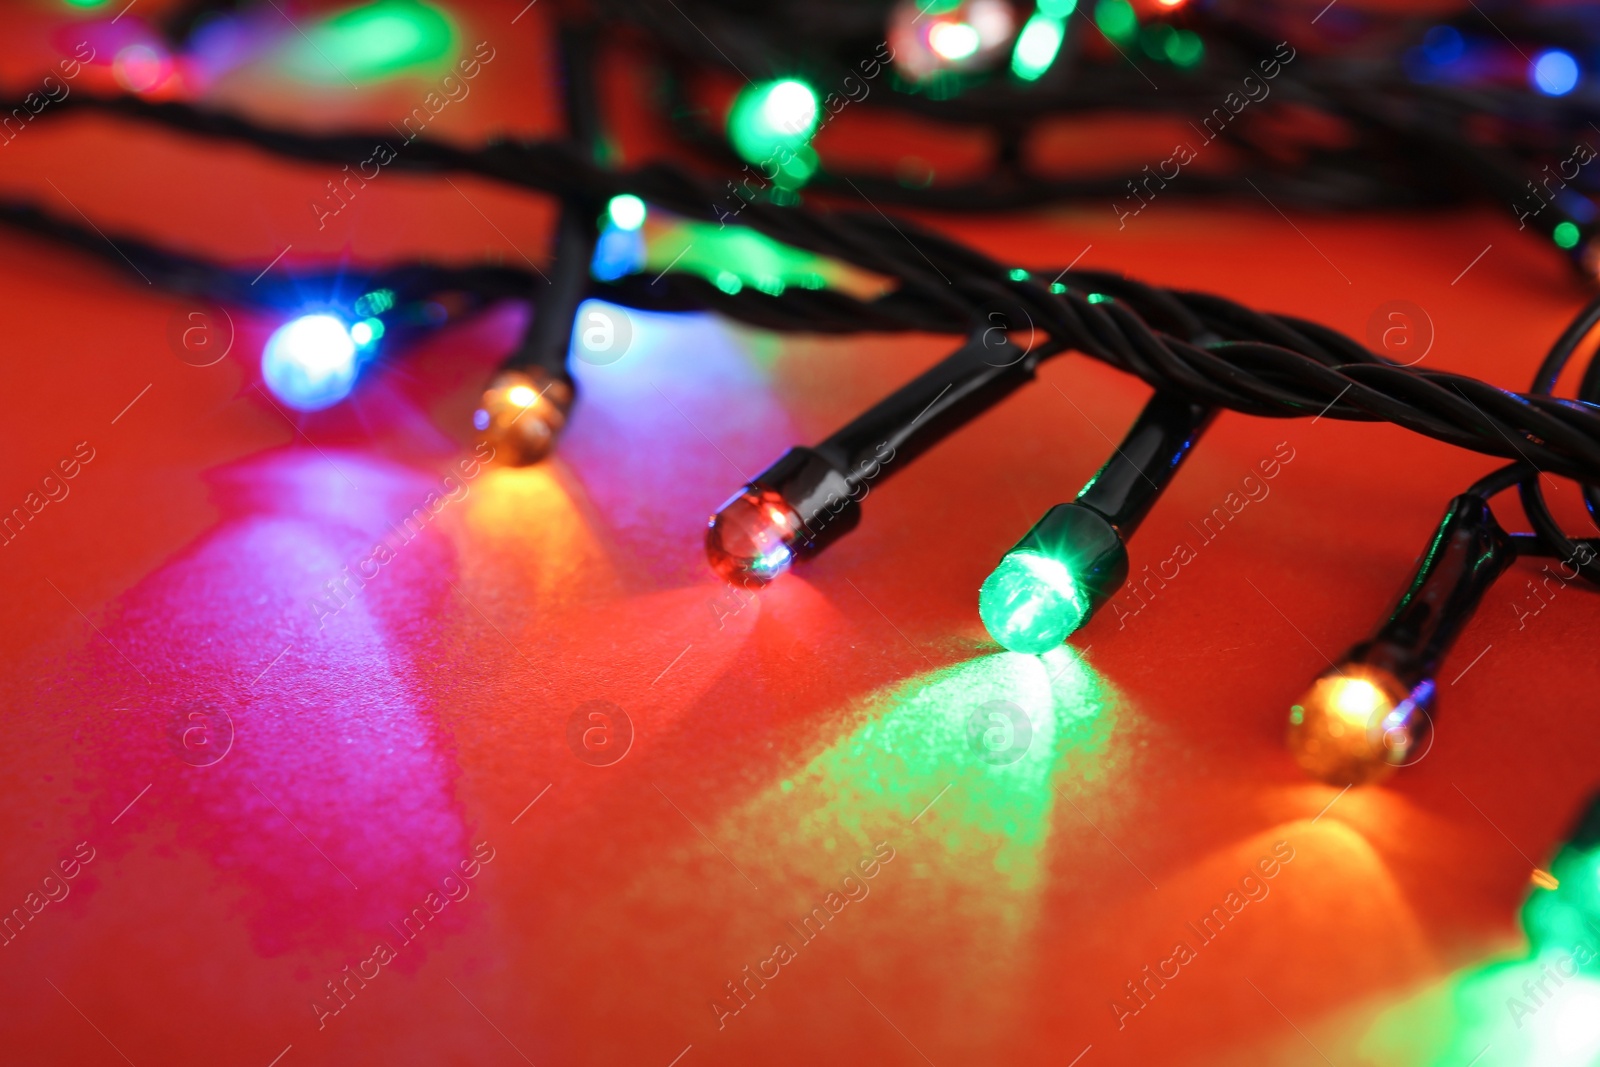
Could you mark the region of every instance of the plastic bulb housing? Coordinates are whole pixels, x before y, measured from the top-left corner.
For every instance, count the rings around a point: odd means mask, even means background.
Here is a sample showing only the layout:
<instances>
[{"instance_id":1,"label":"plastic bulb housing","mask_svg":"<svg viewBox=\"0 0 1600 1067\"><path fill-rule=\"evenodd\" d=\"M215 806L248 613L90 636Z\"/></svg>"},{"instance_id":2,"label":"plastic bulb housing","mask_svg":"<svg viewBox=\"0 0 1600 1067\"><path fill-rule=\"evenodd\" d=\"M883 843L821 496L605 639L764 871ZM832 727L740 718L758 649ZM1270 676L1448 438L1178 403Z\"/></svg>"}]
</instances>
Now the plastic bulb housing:
<instances>
[{"instance_id":1,"label":"plastic bulb housing","mask_svg":"<svg viewBox=\"0 0 1600 1067\"><path fill-rule=\"evenodd\" d=\"M1039 655L1060 646L1088 617L1087 597L1067 566L1058 560L1030 551L1015 551L1007 554L981 586L979 597L980 617L993 638L1010 651Z\"/></svg>"},{"instance_id":2,"label":"plastic bulb housing","mask_svg":"<svg viewBox=\"0 0 1600 1067\"><path fill-rule=\"evenodd\" d=\"M1008 650L1039 655L1058 646L1100 608L1127 578L1128 564L1124 540L1134 532L1214 415L1210 408L1158 391L1148 402L1119 448L1072 503L1053 508L1004 558L979 591L979 613L990 635Z\"/></svg>"},{"instance_id":3,"label":"plastic bulb housing","mask_svg":"<svg viewBox=\"0 0 1600 1067\"><path fill-rule=\"evenodd\" d=\"M507 466L524 466L539 462L551 452L566 422L575 395L570 383L537 368L501 371L491 383L474 414L474 425L482 441L492 446L496 463Z\"/></svg>"},{"instance_id":4,"label":"plastic bulb housing","mask_svg":"<svg viewBox=\"0 0 1600 1067\"><path fill-rule=\"evenodd\" d=\"M879 480L1030 379L1034 365L1002 336L997 342L989 333L976 332L961 348L867 410L813 448L793 447L731 498L711 520L706 543L712 569L734 583L771 581L793 562L820 552L859 523L863 501Z\"/></svg>"},{"instance_id":5,"label":"plastic bulb housing","mask_svg":"<svg viewBox=\"0 0 1600 1067\"><path fill-rule=\"evenodd\" d=\"M861 512L845 476L818 451L796 446L727 501L709 520L706 541L707 557L712 569L730 583L749 587L762 586L783 574L795 560L814 552L855 526Z\"/></svg>"},{"instance_id":6,"label":"plastic bulb housing","mask_svg":"<svg viewBox=\"0 0 1600 1067\"><path fill-rule=\"evenodd\" d=\"M358 346L344 322L331 314L311 314L299 317L283 325L270 336L263 350L261 369L264 382L273 395L290 407L300 411L315 411L329 407L348 396L353 388L359 371Z\"/></svg>"},{"instance_id":7,"label":"plastic bulb housing","mask_svg":"<svg viewBox=\"0 0 1600 1067\"><path fill-rule=\"evenodd\" d=\"M1332 785L1349 786L1376 783L1414 758L1430 731L1434 685L1430 678L1409 689L1389 671L1372 665L1349 662L1318 678L1308 693L1290 709L1287 745L1299 765L1309 774Z\"/></svg>"},{"instance_id":8,"label":"plastic bulb housing","mask_svg":"<svg viewBox=\"0 0 1600 1067\"><path fill-rule=\"evenodd\" d=\"M984 582L979 592L979 614L990 636L1010 651L1039 655L1058 647L1122 586L1128 572L1127 554L1118 532L1107 519L1089 507L1074 503L1055 506L1010 550Z\"/></svg>"},{"instance_id":9,"label":"plastic bulb housing","mask_svg":"<svg viewBox=\"0 0 1600 1067\"><path fill-rule=\"evenodd\" d=\"M1469 492L1453 499L1408 587L1370 638L1352 648L1338 667L1318 678L1306 695L1290 709L1287 738L1290 751L1304 771L1333 785L1359 785L1379 781L1399 766L1418 760L1427 752L1420 747L1432 731L1439 667L1493 582L1516 557L1515 542L1498 526L1486 498Z\"/></svg>"},{"instance_id":10,"label":"plastic bulb housing","mask_svg":"<svg viewBox=\"0 0 1600 1067\"><path fill-rule=\"evenodd\" d=\"M708 558L713 570L730 583L748 587L764 585L787 571L795 558L800 521L783 496L774 490L750 485L725 503L710 520L706 540Z\"/></svg>"}]
</instances>

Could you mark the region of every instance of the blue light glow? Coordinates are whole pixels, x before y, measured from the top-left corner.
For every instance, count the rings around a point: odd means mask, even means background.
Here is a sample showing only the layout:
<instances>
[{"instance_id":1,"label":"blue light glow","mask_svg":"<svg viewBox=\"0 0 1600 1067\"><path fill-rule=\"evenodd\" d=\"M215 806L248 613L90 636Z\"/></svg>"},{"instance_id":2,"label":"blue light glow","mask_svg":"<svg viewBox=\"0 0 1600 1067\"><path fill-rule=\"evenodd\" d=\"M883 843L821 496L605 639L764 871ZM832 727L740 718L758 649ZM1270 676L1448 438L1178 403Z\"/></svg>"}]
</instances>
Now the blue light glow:
<instances>
[{"instance_id":1,"label":"blue light glow","mask_svg":"<svg viewBox=\"0 0 1600 1067\"><path fill-rule=\"evenodd\" d=\"M641 270L645 262L646 244L642 231L635 229L624 229L609 223L603 230L597 242L591 264L591 273L594 278L603 281L614 281L624 276Z\"/></svg>"},{"instance_id":2,"label":"blue light glow","mask_svg":"<svg viewBox=\"0 0 1600 1067\"><path fill-rule=\"evenodd\" d=\"M1560 50L1548 50L1536 56L1530 69L1530 80L1534 87L1546 95L1561 96L1571 92L1577 85L1579 78L1579 68L1576 60L1571 54Z\"/></svg>"},{"instance_id":3,"label":"blue light glow","mask_svg":"<svg viewBox=\"0 0 1600 1067\"><path fill-rule=\"evenodd\" d=\"M1435 65L1445 65L1455 62L1464 54L1465 42L1459 31L1448 25L1439 25L1430 29L1423 38L1422 49L1427 59Z\"/></svg>"},{"instance_id":4,"label":"blue light glow","mask_svg":"<svg viewBox=\"0 0 1600 1067\"><path fill-rule=\"evenodd\" d=\"M315 411L331 406L350 394L357 376L357 343L341 320L329 314L311 314L294 319L274 332L267 342L262 355L262 377L271 392L288 406L301 411Z\"/></svg>"}]
</instances>

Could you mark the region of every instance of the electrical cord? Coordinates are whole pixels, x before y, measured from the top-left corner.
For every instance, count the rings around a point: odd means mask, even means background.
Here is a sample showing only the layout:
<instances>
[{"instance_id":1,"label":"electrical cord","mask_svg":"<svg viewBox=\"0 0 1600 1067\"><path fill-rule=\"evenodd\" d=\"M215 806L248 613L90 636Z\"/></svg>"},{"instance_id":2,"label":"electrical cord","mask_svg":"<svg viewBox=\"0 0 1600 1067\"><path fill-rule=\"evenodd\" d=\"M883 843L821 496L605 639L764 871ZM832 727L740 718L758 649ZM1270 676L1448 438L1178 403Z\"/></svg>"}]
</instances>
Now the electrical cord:
<instances>
[{"instance_id":1,"label":"electrical cord","mask_svg":"<svg viewBox=\"0 0 1600 1067\"><path fill-rule=\"evenodd\" d=\"M1539 393L1516 394L1460 374L1394 364L1334 330L1291 316L1263 315L1211 294L1165 291L1099 272L1067 271L1056 275L1068 291L1054 294L1034 271L1022 279L981 253L909 221L873 214L754 203L740 215L745 224L778 241L899 280L896 292L866 304L843 297L825 301L834 313L858 316L854 329L883 329L897 318L905 328L952 332L992 326L997 315L1006 329L1032 329L1160 388L1177 390L1199 401L1262 417L1315 416L1361 421L1388 421L1447 443L1505 459L1525 459L1547 472L1600 484L1600 408ZM717 193L710 181L661 162L624 172L604 169L565 141L497 142L477 152L418 138L391 165L414 171L470 173L528 190L589 201L628 192L684 217L712 221ZM279 155L325 163L361 157L382 135L304 133L263 127L250 120L175 103L151 103L135 98L74 98L62 103L145 120L208 138L240 141ZM799 307L815 310L825 302L812 293L710 295L711 286L679 281L672 296L740 317L739 309L753 305L762 316ZM1151 326L1179 308L1223 340L1205 347ZM637 306L655 305L632 283L614 288Z\"/></svg>"}]
</instances>

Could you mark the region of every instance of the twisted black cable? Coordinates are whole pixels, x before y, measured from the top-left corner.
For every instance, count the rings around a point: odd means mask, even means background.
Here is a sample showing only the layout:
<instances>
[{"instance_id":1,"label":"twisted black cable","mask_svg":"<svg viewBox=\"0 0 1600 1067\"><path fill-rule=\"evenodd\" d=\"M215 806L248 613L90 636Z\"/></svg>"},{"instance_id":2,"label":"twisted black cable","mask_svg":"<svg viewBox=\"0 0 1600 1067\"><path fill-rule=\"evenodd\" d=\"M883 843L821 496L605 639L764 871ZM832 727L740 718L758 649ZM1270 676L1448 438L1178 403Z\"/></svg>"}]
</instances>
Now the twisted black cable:
<instances>
[{"instance_id":1,"label":"twisted black cable","mask_svg":"<svg viewBox=\"0 0 1600 1067\"><path fill-rule=\"evenodd\" d=\"M1155 387L1179 390L1202 402L1265 417L1325 416L1360 421L1387 421L1449 443L1593 483L1600 482L1600 410L1591 404L1511 392L1450 372L1395 365L1339 333L1291 317L1263 315L1206 293L1170 293L1223 341L1203 347L1148 324L1171 312L1161 291L1126 279L1117 283L1120 298L1090 301L1109 278L1092 272L1063 272L1068 292L1056 294L1032 276L1019 280L987 256L908 221L895 222L878 213L828 212L753 202L740 219L775 240L844 261L900 282L894 294L869 303L788 293L776 298L749 292L718 299L705 286L675 285L677 295L744 318L826 308L859 329L914 328L965 333L1000 316L1011 329L1035 328L1058 343L1138 376ZM710 182L659 162L626 173L605 170L566 142L497 142L477 152L417 138L390 164L419 172L462 171L535 191L590 200L628 191L682 216L711 221L717 193ZM171 103L159 104L126 98L67 100L63 105L100 109L208 137L238 141L299 159L334 162L364 156L382 135L302 133L262 127L250 120ZM632 284L616 288L639 307L655 301ZM819 328L842 331L847 323L837 318ZM753 302L761 311L741 312Z\"/></svg>"},{"instance_id":2,"label":"twisted black cable","mask_svg":"<svg viewBox=\"0 0 1600 1067\"><path fill-rule=\"evenodd\" d=\"M1019 280L990 258L942 235L874 212L827 212L752 202L739 220L777 241L848 262L899 282L893 293L870 303L812 293L713 295L710 286L677 280L658 295L632 283L615 286L615 296L636 306L699 305L763 324L829 330L905 328L965 333L1000 318L1009 329L1041 331L1060 348L1080 351L1164 389L1175 389L1206 403L1268 418L1322 414L1332 418L1391 422L1457 446L1530 464L1590 484L1600 483L1600 411L1593 404L1505 391L1467 376L1393 364L1337 332L1285 316L1262 315L1206 293L1170 293L1093 272L1062 272L1069 291L1055 294L1032 276ZM498 142L476 151L416 137L404 144L391 166L416 172L462 172L582 203L628 191L684 217L712 221L720 191L709 181L660 162L625 172L606 170L569 142ZM317 134L265 127L250 119L175 103L84 96L69 98L52 110L57 115L92 109L308 161L339 163L364 157L387 134ZM1186 339L1193 331L1171 318L1174 300L1223 341L1200 347ZM1108 289L1116 294L1112 300L1090 299Z\"/></svg>"}]
</instances>

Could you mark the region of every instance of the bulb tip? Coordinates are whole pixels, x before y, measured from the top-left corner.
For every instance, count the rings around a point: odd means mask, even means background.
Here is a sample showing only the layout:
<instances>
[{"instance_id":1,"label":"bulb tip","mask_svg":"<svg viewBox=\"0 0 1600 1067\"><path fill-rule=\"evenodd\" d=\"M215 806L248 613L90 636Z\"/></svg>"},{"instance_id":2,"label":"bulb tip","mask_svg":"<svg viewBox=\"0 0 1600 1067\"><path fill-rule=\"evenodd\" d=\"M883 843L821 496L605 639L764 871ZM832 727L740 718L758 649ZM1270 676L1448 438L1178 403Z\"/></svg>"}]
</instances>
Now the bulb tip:
<instances>
[{"instance_id":1,"label":"bulb tip","mask_svg":"<svg viewBox=\"0 0 1600 1067\"><path fill-rule=\"evenodd\" d=\"M990 636L1009 651L1039 655L1059 646L1086 621L1090 613L1088 596L1065 563L1038 552L1015 549L1007 554L984 582L979 592L979 614Z\"/></svg>"},{"instance_id":2,"label":"bulb tip","mask_svg":"<svg viewBox=\"0 0 1600 1067\"><path fill-rule=\"evenodd\" d=\"M748 486L724 505L709 521L706 539L707 556L712 569L730 583L745 586L765 585L787 571L794 560L800 522L793 509L779 492L753 485Z\"/></svg>"},{"instance_id":3,"label":"bulb tip","mask_svg":"<svg viewBox=\"0 0 1600 1067\"><path fill-rule=\"evenodd\" d=\"M481 440L493 447L495 462L508 466L526 466L539 462L552 452L557 438L564 428L573 399L573 391L569 382L536 368L502 372L492 380L473 416L474 426Z\"/></svg>"},{"instance_id":4,"label":"bulb tip","mask_svg":"<svg viewBox=\"0 0 1600 1067\"><path fill-rule=\"evenodd\" d=\"M1427 680L1410 690L1387 670L1367 664L1347 663L1318 678L1306 695L1290 709L1287 736L1289 749L1302 769L1312 776L1333 785L1350 786L1378 783L1400 766L1413 761L1431 726L1429 711L1434 686Z\"/></svg>"}]
</instances>

